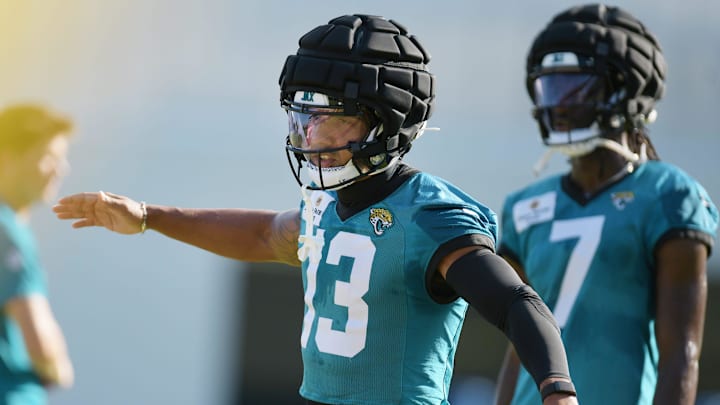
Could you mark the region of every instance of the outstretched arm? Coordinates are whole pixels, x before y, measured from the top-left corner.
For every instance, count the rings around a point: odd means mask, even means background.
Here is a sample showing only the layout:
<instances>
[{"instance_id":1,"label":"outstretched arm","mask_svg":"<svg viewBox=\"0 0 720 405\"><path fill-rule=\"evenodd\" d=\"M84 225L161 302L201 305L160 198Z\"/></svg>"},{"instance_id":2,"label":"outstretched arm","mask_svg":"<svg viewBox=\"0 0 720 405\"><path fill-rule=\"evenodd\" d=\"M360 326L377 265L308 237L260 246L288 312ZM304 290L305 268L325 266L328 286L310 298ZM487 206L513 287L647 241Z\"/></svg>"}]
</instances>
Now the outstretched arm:
<instances>
[{"instance_id":1,"label":"outstretched arm","mask_svg":"<svg viewBox=\"0 0 720 405\"><path fill-rule=\"evenodd\" d=\"M659 369L654 404L674 404L687 405L694 404L697 390L700 357L705 316L707 289L706 264L707 260L707 247L699 241L684 239L673 239L664 243L657 251L657 316L655 330L659 351Z\"/></svg>"},{"instance_id":2,"label":"outstretched arm","mask_svg":"<svg viewBox=\"0 0 720 405\"><path fill-rule=\"evenodd\" d=\"M124 196L101 191L75 194L60 199L53 209L59 219L77 220L72 224L74 228L97 226L122 234L134 234L142 232L144 221L147 229L151 229L171 238L204 249L222 256L245 261L270 261L281 262L296 266L300 264L297 254L300 217L297 209L282 212L267 210L235 209L201 209L183 208L154 205L146 205L144 211L141 203Z\"/></svg>"},{"instance_id":3,"label":"outstretched arm","mask_svg":"<svg viewBox=\"0 0 720 405\"><path fill-rule=\"evenodd\" d=\"M441 261L438 270L452 288L472 305L484 318L504 332L515 348L520 359L534 379L544 398L543 404L577 404L574 389L571 383L566 355L558 327L550 311L537 294L528 285L523 282L510 265L487 248L475 247L467 247L451 253Z\"/></svg>"}]
</instances>

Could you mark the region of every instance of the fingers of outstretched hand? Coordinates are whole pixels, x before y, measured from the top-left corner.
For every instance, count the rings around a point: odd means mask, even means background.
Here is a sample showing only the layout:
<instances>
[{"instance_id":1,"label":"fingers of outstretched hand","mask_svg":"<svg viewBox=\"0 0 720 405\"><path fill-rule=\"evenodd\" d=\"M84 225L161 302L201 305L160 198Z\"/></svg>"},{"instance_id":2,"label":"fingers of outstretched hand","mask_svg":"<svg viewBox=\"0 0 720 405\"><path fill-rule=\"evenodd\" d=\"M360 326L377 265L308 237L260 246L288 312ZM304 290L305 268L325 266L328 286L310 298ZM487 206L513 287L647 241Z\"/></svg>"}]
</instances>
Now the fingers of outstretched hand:
<instances>
[{"instance_id":1,"label":"fingers of outstretched hand","mask_svg":"<svg viewBox=\"0 0 720 405\"><path fill-rule=\"evenodd\" d=\"M78 228L88 227L95 226L95 221L91 219L86 218L81 220L77 221L72 224L72 227L77 229Z\"/></svg>"},{"instance_id":2,"label":"fingers of outstretched hand","mask_svg":"<svg viewBox=\"0 0 720 405\"><path fill-rule=\"evenodd\" d=\"M84 213L76 211L66 211L64 212L58 211L54 208L53 208L56 214L56 218L65 220L70 219L74 219L85 218L86 216Z\"/></svg>"},{"instance_id":3,"label":"fingers of outstretched hand","mask_svg":"<svg viewBox=\"0 0 720 405\"><path fill-rule=\"evenodd\" d=\"M99 193L81 193L68 196L62 198L52 207L52 211L56 213L58 218L63 219L70 219L81 218L87 215L94 209L96 202L102 198Z\"/></svg>"},{"instance_id":4,"label":"fingers of outstretched hand","mask_svg":"<svg viewBox=\"0 0 720 405\"><path fill-rule=\"evenodd\" d=\"M88 203L94 202L98 200L103 200L107 199L107 194L101 191L99 192L86 192L65 196L58 200L58 205L72 205Z\"/></svg>"},{"instance_id":5,"label":"fingers of outstretched hand","mask_svg":"<svg viewBox=\"0 0 720 405\"><path fill-rule=\"evenodd\" d=\"M143 231L141 226L143 215L141 204L127 197L107 192L101 191L97 192L87 192L70 195L60 199L56 205L52 208L58 219L79 220L72 224L73 228L79 228L96 226L103 227L122 234L133 234Z\"/></svg>"}]
</instances>

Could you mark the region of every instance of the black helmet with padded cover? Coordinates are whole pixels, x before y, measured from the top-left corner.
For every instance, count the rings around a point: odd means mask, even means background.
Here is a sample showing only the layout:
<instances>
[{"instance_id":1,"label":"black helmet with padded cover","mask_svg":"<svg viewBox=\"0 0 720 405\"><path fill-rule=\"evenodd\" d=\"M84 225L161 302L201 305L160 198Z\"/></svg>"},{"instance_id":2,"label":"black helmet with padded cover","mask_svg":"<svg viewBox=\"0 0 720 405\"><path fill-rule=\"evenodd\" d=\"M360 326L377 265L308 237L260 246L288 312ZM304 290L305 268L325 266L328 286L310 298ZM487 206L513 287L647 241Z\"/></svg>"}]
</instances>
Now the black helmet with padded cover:
<instances>
[{"instance_id":1,"label":"black helmet with padded cover","mask_svg":"<svg viewBox=\"0 0 720 405\"><path fill-rule=\"evenodd\" d=\"M427 70L430 56L416 38L397 22L379 16L363 15L345 15L330 20L327 24L316 27L300 38L297 53L287 57L279 79L282 106L289 111L298 108L299 92L320 94L334 106L341 106L345 115L357 115L359 111L370 111L376 131L361 143L352 146L353 161L361 161L366 168L360 177L365 177L385 168L394 158L402 156L410 149L411 143L422 131L433 110L435 95L435 77ZM294 153L300 167L305 158L288 144L288 149Z\"/></svg>"},{"instance_id":2,"label":"black helmet with padded cover","mask_svg":"<svg viewBox=\"0 0 720 405\"><path fill-rule=\"evenodd\" d=\"M606 86L605 99L598 101L595 113L601 127L607 127L612 117L621 117L625 127L640 126L654 114L654 105L664 94L667 66L657 39L638 19L622 9L598 4L590 4L571 8L556 15L536 37L527 55L526 80L527 89L536 106L541 107L536 87L538 78L561 70L545 62L547 56L571 52L582 61L576 65L577 71L600 76ZM539 108L534 112L542 131L548 131L547 123L541 122L543 111ZM587 83L586 88L581 90L588 92Z\"/></svg>"}]
</instances>

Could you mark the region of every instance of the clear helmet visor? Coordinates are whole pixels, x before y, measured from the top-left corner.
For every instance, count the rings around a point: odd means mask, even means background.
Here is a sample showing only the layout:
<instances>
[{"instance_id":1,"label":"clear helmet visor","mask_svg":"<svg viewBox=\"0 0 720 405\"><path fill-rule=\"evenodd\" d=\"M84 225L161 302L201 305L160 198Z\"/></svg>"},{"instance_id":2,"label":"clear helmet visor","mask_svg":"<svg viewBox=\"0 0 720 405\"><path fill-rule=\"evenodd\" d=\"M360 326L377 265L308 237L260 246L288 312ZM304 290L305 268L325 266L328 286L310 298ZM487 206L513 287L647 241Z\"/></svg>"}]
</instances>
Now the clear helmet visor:
<instances>
[{"instance_id":1,"label":"clear helmet visor","mask_svg":"<svg viewBox=\"0 0 720 405\"><path fill-rule=\"evenodd\" d=\"M318 104L309 104L297 99L283 106L287 109L288 123L287 151L295 156L301 166L305 163L311 182L323 189L337 188L348 185L364 174L368 168L359 167L353 156L365 143L374 139L375 129L371 127L373 122L368 111L358 109L357 114L348 114L341 103L336 103L322 94ZM318 92L313 97L318 100ZM298 167L296 178L300 175Z\"/></svg>"},{"instance_id":2,"label":"clear helmet visor","mask_svg":"<svg viewBox=\"0 0 720 405\"><path fill-rule=\"evenodd\" d=\"M537 77L534 81L533 85L536 116L549 131L565 132L580 129L590 128L597 121L599 109L604 106L607 94L605 82L601 76L589 73L550 73Z\"/></svg>"},{"instance_id":3,"label":"clear helmet visor","mask_svg":"<svg viewBox=\"0 0 720 405\"><path fill-rule=\"evenodd\" d=\"M351 158L353 146L365 141L370 130L367 121L359 116L350 116L344 115L338 110L323 108L305 112L288 110L288 143L294 153L302 154L306 161L320 167L331 167L344 165Z\"/></svg>"}]
</instances>

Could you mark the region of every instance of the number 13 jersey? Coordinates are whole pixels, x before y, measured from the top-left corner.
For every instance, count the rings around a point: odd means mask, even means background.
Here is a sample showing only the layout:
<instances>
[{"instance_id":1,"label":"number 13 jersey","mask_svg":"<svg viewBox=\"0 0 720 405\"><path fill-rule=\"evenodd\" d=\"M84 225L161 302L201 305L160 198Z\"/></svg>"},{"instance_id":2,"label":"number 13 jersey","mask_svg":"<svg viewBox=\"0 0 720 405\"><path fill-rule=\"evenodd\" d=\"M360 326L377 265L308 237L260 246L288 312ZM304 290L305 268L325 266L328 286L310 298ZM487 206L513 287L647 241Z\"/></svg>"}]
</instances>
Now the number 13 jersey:
<instances>
[{"instance_id":1,"label":"number 13 jersey","mask_svg":"<svg viewBox=\"0 0 720 405\"><path fill-rule=\"evenodd\" d=\"M426 287L427 271L437 264L433 256L439 248L460 240L463 245L484 244L494 248L497 224L494 213L449 183L425 173L416 173L389 196L344 220L336 212L336 192L315 191L308 195L301 206L302 225L300 238L305 307L301 341L304 371L301 395L314 401L332 404L446 404L456 348L468 304L462 299L433 300Z\"/></svg>"}]
</instances>

